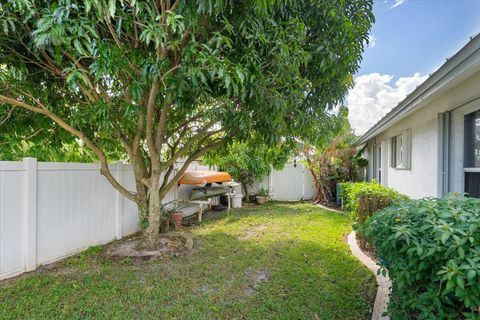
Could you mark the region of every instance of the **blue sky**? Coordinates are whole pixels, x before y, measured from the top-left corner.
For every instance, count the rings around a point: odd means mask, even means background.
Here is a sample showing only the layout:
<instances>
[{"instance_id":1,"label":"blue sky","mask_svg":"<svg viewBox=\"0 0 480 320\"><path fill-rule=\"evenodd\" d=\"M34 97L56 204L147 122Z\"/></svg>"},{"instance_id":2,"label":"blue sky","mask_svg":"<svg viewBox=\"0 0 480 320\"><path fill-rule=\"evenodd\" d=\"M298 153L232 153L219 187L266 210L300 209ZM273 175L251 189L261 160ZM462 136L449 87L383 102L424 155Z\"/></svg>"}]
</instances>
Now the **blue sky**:
<instances>
[{"instance_id":1,"label":"blue sky","mask_svg":"<svg viewBox=\"0 0 480 320\"><path fill-rule=\"evenodd\" d=\"M347 99L347 104L350 109L350 120L354 129L359 133L363 133L391 109L419 84L425 80L427 75L433 72L444 63L446 58L451 56L467 43L470 37L480 31L480 0L375 0L374 9L376 20L371 32L372 42L365 52L361 67L356 76L356 87L351 90Z\"/></svg>"}]
</instances>

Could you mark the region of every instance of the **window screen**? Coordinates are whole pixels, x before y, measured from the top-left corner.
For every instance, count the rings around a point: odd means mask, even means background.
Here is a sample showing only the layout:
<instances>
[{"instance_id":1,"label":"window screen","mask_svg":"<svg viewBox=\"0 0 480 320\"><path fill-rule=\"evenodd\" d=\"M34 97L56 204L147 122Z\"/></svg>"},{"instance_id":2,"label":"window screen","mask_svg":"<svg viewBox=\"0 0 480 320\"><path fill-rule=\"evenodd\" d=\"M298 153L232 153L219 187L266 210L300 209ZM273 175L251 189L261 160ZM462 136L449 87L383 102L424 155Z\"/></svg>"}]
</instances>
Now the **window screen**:
<instances>
[{"instance_id":1,"label":"window screen","mask_svg":"<svg viewBox=\"0 0 480 320\"><path fill-rule=\"evenodd\" d=\"M467 193L467 196L478 198L480 198L480 172L465 172L465 193Z\"/></svg>"},{"instance_id":2,"label":"window screen","mask_svg":"<svg viewBox=\"0 0 480 320\"><path fill-rule=\"evenodd\" d=\"M464 145L464 167L469 168L480 167L480 111L476 111L478 112L471 113L465 116Z\"/></svg>"}]
</instances>

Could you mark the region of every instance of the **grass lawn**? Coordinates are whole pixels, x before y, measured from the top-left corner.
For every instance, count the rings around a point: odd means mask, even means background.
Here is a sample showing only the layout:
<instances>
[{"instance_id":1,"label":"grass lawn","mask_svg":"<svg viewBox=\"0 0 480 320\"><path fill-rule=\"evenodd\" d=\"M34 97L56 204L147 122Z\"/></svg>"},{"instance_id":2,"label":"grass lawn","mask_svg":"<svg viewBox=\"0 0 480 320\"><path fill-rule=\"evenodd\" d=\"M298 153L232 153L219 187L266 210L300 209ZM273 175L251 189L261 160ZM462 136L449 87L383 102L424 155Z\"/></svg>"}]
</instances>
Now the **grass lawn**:
<instances>
[{"instance_id":1,"label":"grass lawn","mask_svg":"<svg viewBox=\"0 0 480 320\"><path fill-rule=\"evenodd\" d=\"M159 260L141 261L129 259L113 260L102 256L102 247L94 247L79 255L34 273L0 283L0 319L43 319L47 318L84 319L111 318L122 319L368 319L377 286L373 275L352 256L344 239L351 229L349 217L325 211L310 204L269 203L265 205L242 209L190 229L194 236L195 248L187 255Z\"/></svg>"}]
</instances>

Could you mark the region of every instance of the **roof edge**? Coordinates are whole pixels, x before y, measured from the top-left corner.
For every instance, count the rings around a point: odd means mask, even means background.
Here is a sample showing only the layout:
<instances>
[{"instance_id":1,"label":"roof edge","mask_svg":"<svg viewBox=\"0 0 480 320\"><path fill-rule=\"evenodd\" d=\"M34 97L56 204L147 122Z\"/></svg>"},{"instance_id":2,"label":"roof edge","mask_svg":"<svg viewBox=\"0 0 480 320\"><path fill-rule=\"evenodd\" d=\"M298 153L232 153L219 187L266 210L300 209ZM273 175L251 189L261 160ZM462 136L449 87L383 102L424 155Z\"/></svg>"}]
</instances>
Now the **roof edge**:
<instances>
[{"instance_id":1,"label":"roof edge","mask_svg":"<svg viewBox=\"0 0 480 320\"><path fill-rule=\"evenodd\" d=\"M418 106L422 105L422 103L428 97L430 98L440 93L442 88L456 78L451 78L445 79L446 76L464 62L476 54L480 55L480 33L470 38L469 42L458 51L433 73L429 77L404 99L373 126L354 143L355 147L361 145L390 127L397 116L407 112ZM434 86L440 83L440 89L433 90Z\"/></svg>"}]
</instances>

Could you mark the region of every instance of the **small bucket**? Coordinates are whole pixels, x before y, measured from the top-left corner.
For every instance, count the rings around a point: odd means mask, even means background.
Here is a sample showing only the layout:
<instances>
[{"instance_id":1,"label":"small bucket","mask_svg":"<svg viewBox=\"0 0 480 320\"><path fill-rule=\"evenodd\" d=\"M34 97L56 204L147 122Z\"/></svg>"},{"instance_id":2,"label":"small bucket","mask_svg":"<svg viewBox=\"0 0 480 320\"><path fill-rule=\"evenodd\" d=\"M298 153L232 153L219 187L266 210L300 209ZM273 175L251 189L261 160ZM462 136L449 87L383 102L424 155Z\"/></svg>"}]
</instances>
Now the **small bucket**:
<instances>
[{"instance_id":1,"label":"small bucket","mask_svg":"<svg viewBox=\"0 0 480 320\"><path fill-rule=\"evenodd\" d=\"M234 194L231 199L232 201L232 208L241 208L242 206L242 195L240 194Z\"/></svg>"}]
</instances>

